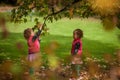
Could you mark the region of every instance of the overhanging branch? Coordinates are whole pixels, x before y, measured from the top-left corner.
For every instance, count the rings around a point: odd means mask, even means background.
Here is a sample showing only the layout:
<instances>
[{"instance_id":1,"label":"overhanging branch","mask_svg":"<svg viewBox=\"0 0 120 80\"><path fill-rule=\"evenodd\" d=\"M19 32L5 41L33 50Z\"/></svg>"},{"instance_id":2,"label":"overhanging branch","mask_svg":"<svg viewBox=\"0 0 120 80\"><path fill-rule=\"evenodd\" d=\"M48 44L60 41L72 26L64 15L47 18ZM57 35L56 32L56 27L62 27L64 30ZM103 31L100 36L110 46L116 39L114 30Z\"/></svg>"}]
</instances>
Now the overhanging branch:
<instances>
[{"instance_id":1,"label":"overhanging branch","mask_svg":"<svg viewBox=\"0 0 120 80\"><path fill-rule=\"evenodd\" d=\"M65 7L58 11L47 15L44 19L45 19L43 24L44 26L46 22L49 17L60 13L66 10L67 10L67 8L83 0L75 0L71 3L66 5Z\"/></svg>"}]
</instances>

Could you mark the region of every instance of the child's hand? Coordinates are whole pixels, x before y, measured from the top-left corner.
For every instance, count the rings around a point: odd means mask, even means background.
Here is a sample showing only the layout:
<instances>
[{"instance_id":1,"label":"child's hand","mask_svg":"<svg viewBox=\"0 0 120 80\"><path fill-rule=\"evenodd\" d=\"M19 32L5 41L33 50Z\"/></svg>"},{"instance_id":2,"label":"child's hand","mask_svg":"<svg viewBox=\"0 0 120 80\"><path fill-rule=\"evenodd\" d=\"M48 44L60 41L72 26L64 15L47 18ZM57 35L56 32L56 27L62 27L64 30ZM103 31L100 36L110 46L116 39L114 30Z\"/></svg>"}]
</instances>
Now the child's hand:
<instances>
[{"instance_id":1,"label":"child's hand","mask_svg":"<svg viewBox=\"0 0 120 80\"><path fill-rule=\"evenodd\" d=\"M43 26L43 24L39 23L37 24L37 28L41 30Z\"/></svg>"}]
</instances>

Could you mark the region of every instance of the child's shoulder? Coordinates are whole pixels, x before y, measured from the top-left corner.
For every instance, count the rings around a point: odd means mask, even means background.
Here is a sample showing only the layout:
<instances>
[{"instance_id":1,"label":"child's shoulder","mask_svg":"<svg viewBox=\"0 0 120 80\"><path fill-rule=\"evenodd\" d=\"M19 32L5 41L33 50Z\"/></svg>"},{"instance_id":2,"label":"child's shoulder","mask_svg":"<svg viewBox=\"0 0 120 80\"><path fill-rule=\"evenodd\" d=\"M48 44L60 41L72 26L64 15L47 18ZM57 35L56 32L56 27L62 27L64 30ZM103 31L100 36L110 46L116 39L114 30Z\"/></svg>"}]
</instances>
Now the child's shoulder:
<instances>
[{"instance_id":1,"label":"child's shoulder","mask_svg":"<svg viewBox=\"0 0 120 80\"><path fill-rule=\"evenodd\" d=\"M31 41L34 36L31 35L28 40L29 41Z\"/></svg>"},{"instance_id":2,"label":"child's shoulder","mask_svg":"<svg viewBox=\"0 0 120 80\"><path fill-rule=\"evenodd\" d=\"M74 40L74 42L81 42L83 40L79 39L75 39L77 40Z\"/></svg>"}]
</instances>

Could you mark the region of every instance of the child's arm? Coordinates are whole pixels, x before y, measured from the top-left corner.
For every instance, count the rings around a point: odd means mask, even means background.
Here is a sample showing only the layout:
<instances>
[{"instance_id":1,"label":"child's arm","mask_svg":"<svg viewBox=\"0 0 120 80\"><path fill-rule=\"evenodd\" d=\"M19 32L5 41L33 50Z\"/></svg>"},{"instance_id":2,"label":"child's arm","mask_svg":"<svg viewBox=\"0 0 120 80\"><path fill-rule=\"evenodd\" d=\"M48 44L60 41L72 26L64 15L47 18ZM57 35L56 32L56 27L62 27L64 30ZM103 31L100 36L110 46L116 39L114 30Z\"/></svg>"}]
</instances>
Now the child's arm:
<instances>
[{"instance_id":1,"label":"child's arm","mask_svg":"<svg viewBox=\"0 0 120 80\"><path fill-rule=\"evenodd\" d=\"M41 34L43 25L42 24L39 28L37 33L33 36L32 41L34 42L40 35Z\"/></svg>"},{"instance_id":2,"label":"child's arm","mask_svg":"<svg viewBox=\"0 0 120 80\"><path fill-rule=\"evenodd\" d=\"M78 51L80 47L80 43L78 41L75 45L74 53L76 54Z\"/></svg>"},{"instance_id":3,"label":"child's arm","mask_svg":"<svg viewBox=\"0 0 120 80\"><path fill-rule=\"evenodd\" d=\"M74 54L78 54L81 55L82 51L81 46L82 46L80 42L77 42L75 45Z\"/></svg>"}]
</instances>

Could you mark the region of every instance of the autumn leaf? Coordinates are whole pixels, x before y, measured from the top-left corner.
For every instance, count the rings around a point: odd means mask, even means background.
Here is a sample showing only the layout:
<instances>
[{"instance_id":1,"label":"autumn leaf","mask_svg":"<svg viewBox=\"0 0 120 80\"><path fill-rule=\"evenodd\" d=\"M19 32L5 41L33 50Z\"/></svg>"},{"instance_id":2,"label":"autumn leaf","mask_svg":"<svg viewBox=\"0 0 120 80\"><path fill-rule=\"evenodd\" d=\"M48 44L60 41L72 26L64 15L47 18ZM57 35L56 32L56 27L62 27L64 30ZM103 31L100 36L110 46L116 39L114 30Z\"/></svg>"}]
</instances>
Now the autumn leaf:
<instances>
[{"instance_id":1,"label":"autumn leaf","mask_svg":"<svg viewBox=\"0 0 120 80\"><path fill-rule=\"evenodd\" d=\"M113 59L111 54L106 54L102 57L104 57L105 61L109 63L109 61L110 63Z\"/></svg>"},{"instance_id":2,"label":"autumn leaf","mask_svg":"<svg viewBox=\"0 0 120 80\"><path fill-rule=\"evenodd\" d=\"M108 31L110 31L114 29L115 29L116 25L114 24L117 24L113 22L113 18L112 17L108 17L106 18L105 18L102 20L103 26L104 29Z\"/></svg>"},{"instance_id":3,"label":"autumn leaf","mask_svg":"<svg viewBox=\"0 0 120 80\"><path fill-rule=\"evenodd\" d=\"M10 72L11 71L12 63L13 65L12 61L8 60L7 60L5 61L4 61L0 67L0 71L6 72Z\"/></svg>"},{"instance_id":4,"label":"autumn leaf","mask_svg":"<svg viewBox=\"0 0 120 80\"><path fill-rule=\"evenodd\" d=\"M70 8L69 11L70 18L74 17L73 16L73 14L74 8Z\"/></svg>"}]
</instances>

